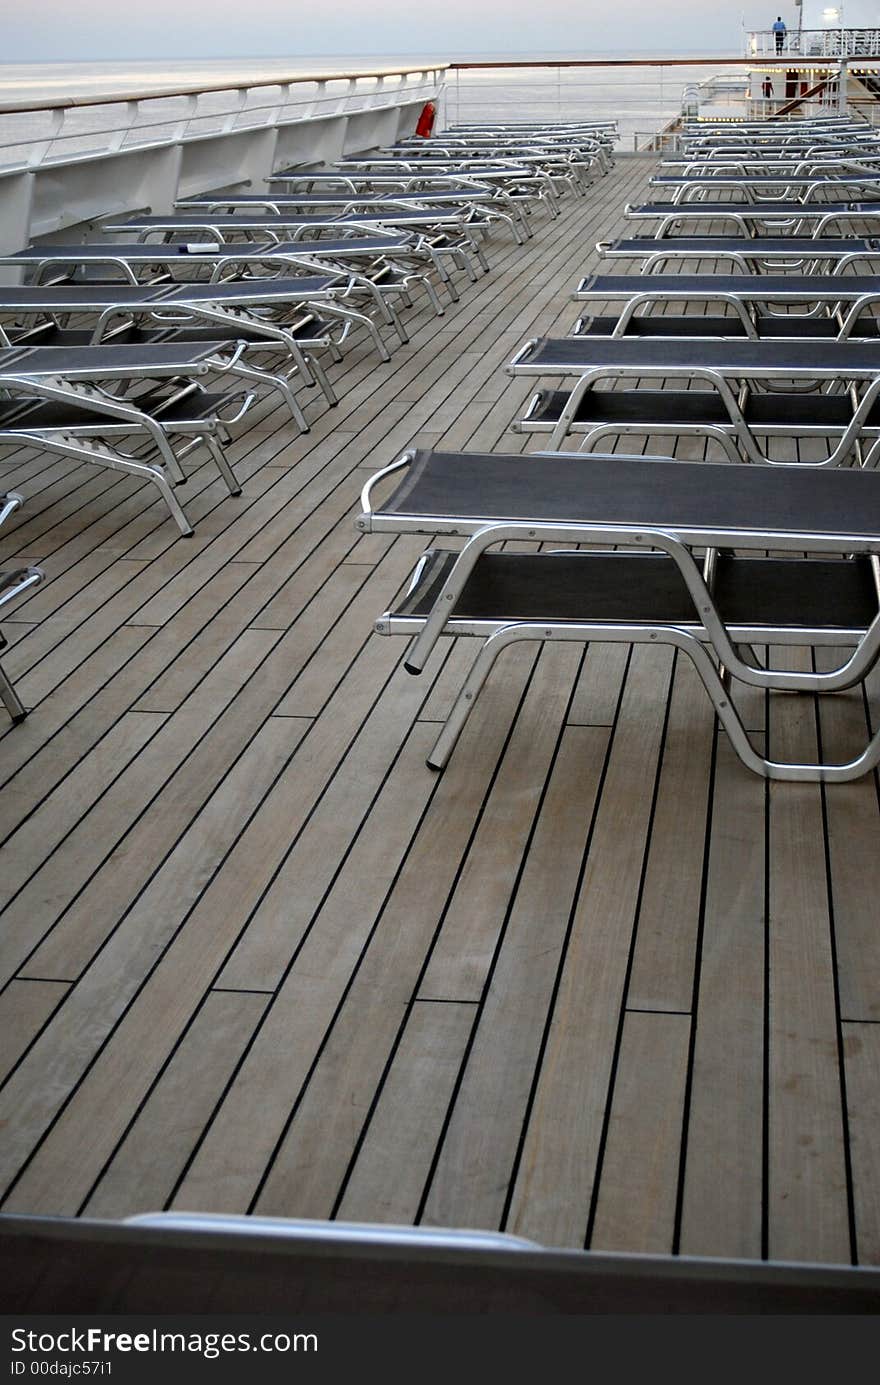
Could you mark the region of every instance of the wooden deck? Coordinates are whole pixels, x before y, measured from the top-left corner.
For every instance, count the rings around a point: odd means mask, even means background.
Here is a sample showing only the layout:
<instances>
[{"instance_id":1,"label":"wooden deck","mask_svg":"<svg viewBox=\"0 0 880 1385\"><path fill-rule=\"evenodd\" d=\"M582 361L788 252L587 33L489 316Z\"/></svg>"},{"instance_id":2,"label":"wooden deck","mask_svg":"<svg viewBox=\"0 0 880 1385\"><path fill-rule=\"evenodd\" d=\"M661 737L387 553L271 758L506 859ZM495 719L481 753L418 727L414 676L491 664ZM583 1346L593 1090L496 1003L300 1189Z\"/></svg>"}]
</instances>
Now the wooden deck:
<instances>
[{"instance_id":1,"label":"wooden deck","mask_svg":"<svg viewBox=\"0 0 880 1385\"><path fill-rule=\"evenodd\" d=\"M46 567L46 585L3 626L14 646L4 659L33 715L2 736L2 1068L2 1211L111 1217L166 1208L506 1229L555 1247L880 1264L880 810L876 777L837 787L764 784L735 760L689 665L668 649L614 646L519 648L506 654L442 777L423 762L476 645L444 641L420 680L402 671L403 642L370 633L425 545L415 538L357 537L352 521L363 479L413 441L476 449L524 447L507 429L531 385L506 378L501 367L529 334L569 330L577 311L568 297L596 239L615 233L624 202L642 198L652 161L630 158L520 250L502 229L492 239L492 269L440 322L421 306L407 318L412 341L384 367L358 342L333 374L343 399L335 411L309 396L315 428L300 439L267 397L231 451L245 494L230 500L205 466L184 493L197 537L184 541L151 493L127 479L23 453L7 460L3 481L27 499L2 548ZM876 687L828 699L750 696L747 717L780 754L855 744L877 711Z\"/></svg>"}]
</instances>

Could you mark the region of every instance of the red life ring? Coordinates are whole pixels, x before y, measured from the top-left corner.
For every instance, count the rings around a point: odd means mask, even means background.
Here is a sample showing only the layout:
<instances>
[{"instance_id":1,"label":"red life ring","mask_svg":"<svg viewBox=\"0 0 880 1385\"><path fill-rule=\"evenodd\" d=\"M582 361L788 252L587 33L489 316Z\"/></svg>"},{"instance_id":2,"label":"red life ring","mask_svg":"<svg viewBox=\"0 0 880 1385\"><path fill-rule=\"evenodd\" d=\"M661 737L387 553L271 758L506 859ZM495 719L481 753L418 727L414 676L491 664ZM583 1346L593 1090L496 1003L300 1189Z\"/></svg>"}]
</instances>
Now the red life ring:
<instances>
[{"instance_id":1,"label":"red life ring","mask_svg":"<svg viewBox=\"0 0 880 1385\"><path fill-rule=\"evenodd\" d=\"M415 133L416 137L428 138L431 136L435 121L436 113L436 109L433 102L429 101L424 105L416 124Z\"/></svg>"}]
</instances>

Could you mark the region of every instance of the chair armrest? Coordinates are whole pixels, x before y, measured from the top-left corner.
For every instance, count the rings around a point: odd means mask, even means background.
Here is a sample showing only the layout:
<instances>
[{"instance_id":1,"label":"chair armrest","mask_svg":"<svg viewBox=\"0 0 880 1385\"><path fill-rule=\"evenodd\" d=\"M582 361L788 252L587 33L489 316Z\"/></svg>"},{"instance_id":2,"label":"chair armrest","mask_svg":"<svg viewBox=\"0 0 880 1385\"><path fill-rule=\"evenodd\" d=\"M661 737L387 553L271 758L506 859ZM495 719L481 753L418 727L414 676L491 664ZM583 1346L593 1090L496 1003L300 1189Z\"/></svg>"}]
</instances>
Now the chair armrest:
<instances>
[{"instance_id":1,"label":"chair armrest","mask_svg":"<svg viewBox=\"0 0 880 1385\"><path fill-rule=\"evenodd\" d=\"M23 502L22 497L17 492L9 492L0 495L0 526L4 523L6 519L18 509Z\"/></svg>"}]
</instances>

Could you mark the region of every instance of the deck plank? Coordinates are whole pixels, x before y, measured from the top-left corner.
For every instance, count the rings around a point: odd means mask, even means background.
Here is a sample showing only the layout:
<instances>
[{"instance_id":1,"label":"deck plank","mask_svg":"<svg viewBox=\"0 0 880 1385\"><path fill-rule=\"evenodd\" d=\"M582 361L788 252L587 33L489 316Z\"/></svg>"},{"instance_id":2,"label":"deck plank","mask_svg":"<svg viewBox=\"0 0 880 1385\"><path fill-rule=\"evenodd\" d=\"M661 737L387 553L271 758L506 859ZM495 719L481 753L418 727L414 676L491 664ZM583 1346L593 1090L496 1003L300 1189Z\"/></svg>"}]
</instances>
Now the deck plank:
<instances>
[{"instance_id":1,"label":"deck plank","mask_svg":"<svg viewBox=\"0 0 880 1385\"><path fill-rule=\"evenodd\" d=\"M698 991L680 1219L681 1254L760 1258L762 1254L764 1180L765 874L765 783L744 769L725 736L719 732L714 781L703 926L698 959Z\"/></svg>"},{"instance_id":2,"label":"deck plank","mask_svg":"<svg viewBox=\"0 0 880 1385\"><path fill-rule=\"evenodd\" d=\"M577 645L544 646L518 722L505 755L504 762L462 869L444 918L419 990L420 999L479 1001L532 831L543 790L557 747L583 652ZM503 677L503 665L497 671Z\"/></svg>"},{"instance_id":3,"label":"deck plank","mask_svg":"<svg viewBox=\"0 0 880 1385\"><path fill-rule=\"evenodd\" d=\"M652 804L652 783L657 767L665 719L664 688L670 678L672 651L636 646L616 725L585 872L576 906L572 930L518 1166L508 1229L549 1244L582 1247L587 1235L596 1166L621 1017L642 866Z\"/></svg>"},{"instance_id":4,"label":"deck plank","mask_svg":"<svg viewBox=\"0 0 880 1385\"><path fill-rule=\"evenodd\" d=\"M531 1085L539 1065L541 1044L607 754L608 733L605 728L567 727L554 765L527 862L481 1008L472 1045L433 1174L422 1219L434 1225L460 1225L495 1229L503 1224L510 1174L514 1166Z\"/></svg>"},{"instance_id":5,"label":"deck plank","mask_svg":"<svg viewBox=\"0 0 880 1385\"><path fill-rule=\"evenodd\" d=\"M473 1024L473 1008L469 1003L419 1002L413 1006L338 1206L337 1215L344 1220L407 1223L416 1221L436 1146Z\"/></svg>"},{"instance_id":6,"label":"deck plank","mask_svg":"<svg viewBox=\"0 0 880 1385\"><path fill-rule=\"evenodd\" d=\"M623 1028L617 1070L591 1240L591 1249L663 1254L672 1251L675 1231L676 1182L681 1149L681 1135L691 1018L679 1014L627 1012Z\"/></svg>"},{"instance_id":7,"label":"deck plank","mask_svg":"<svg viewBox=\"0 0 880 1385\"><path fill-rule=\"evenodd\" d=\"M880 1029L876 1024L848 1023L844 1025L844 1047L855 1195L855 1225L858 1263L873 1265L880 1264L880 1081Z\"/></svg>"},{"instance_id":8,"label":"deck plank","mask_svg":"<svg viewBox=\"0 0 880 1385\"><path fill-rule=\"evenodd\" d=\"M798 1260L809 1254L818 1261L847 1262L851 1255L836 1006L831 949L831 926L825 856L815 850L823 835L821 786L810 784L771 784L769 805L768 1108L768 1250L773 1258ZM816 758L816 710L812 697L782 694L771 697L767 747L772 757L812 760ZM776 650L773 667L811 667L809 650Z\"/></svg>"},{"instance_id":9,"label":"deck plank","mask_svg":"<svg viewBox=\"0 0 880 1385\"><path fill-rule=\"evenodd\" d=\"M210 991L169 1062L82 1209L86 1216L113 1218L160 1209L166 1204L195 1144L265 1009L266 997L251 993Z\"/></svg>"}]
</instances>

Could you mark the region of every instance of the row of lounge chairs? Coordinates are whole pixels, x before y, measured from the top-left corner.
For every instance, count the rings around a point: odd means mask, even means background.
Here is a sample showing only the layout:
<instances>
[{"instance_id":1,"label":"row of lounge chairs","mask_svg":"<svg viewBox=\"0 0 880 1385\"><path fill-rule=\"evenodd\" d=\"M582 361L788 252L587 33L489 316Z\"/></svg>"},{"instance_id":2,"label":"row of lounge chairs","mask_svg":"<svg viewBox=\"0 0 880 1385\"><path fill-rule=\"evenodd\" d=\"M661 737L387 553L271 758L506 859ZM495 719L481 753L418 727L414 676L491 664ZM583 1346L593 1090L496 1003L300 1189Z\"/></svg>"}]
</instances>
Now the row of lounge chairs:
<instances>
[{"instance_id":1,"label":"row of lounge chairs","mask_svg":"<svg viewBox=\"0 0 880 1385\"><path fill-rule=\"evenodd\" d=\"M605 134L589 130L557 140L549 135L523 145L499 134L488 147L463 137L442 150L411 140L329 168L281 170L261 194L228 190L183 198L169 214L147 212L102 225L102 238L84 243L35 245L1 258L8 278L14 269L23 282L0 287L0 449L24 447L121 472L154 485L183 537L194 532L176 490L186 479L183 463L195 450L208 453L229 495L241 493L224 448L261 393L275 392L301 433L310 427L301 388L317 388L330 408L338 402L321 357L340 363L350 336L357 331L383 362L389 360L393 342L408 342L403 315L421 293L439 317L445 312L441 295L458 302L457 278L473 282L489 269L484 241L497 226L508 229L520 244L528 237L536 210L556 217L560 195L581 193L610 166L610 142ZM0 606L31 587L39 578L15 572L0 585ZM25 713L10 684L0 675L0 694L15 719ZM20 501L15 496L2 515L12 514Z\"/></svg>"},{"instance_id":2,"label":"row of lounge chairs","mask_svg":"<svg viewBox=\"0 0 880 1385\"><path fill-rule=\"evenodd\" d=\"M411 450L374 476L363 491L359 526L363 531L436 534L466 539L460 552L431 548L423 557L404 596L376 622L380 633L413 635L405 667L418 674L441 633L476 635L484 642L428 761L442 769L501 649L520 640L664 642L691 658L731 743L746 767L770 779L842 782L880 764L880 730L850 760L779 761L751 740L731 692L735 682L771 692L831 693L863 682L880 654L880 361L875 276L841 272L880 251L862 237L743 236L742 274L660 274L687 238L670 235L679 204L661 221L663 258L655 256L656 237L598 250L647 261L638 275L584 277L574 295L580 304L623 305L617 314L581 317L569 338L529 340L507 367L512 376L556 377L561 387L538 390L517 427L547 433L555 450L575 434L584 440L581 452L476 455ZM862 123L827 118L724 126L718 142L700 125L683 131L686 170L692 151L707 163L735 137L754 164L779 135L845 150L851 137L861 156L873 154L877 141ZM697 435L721 446L724 461L694 462L595 453L609 435ZM837 649L836 668L812 671L758 651L794 645ZM777 437L825 439L826 453L817 463L796 463L771 456L770 442ZM651 315L657 305L701 306L719 304L721 315ZM705 259L721 238L709 234L684 252ZM498 548L516 539L546 545L537 553ZM679 377L702 388L656 388Z\"/></svg>"}]
</instances>

